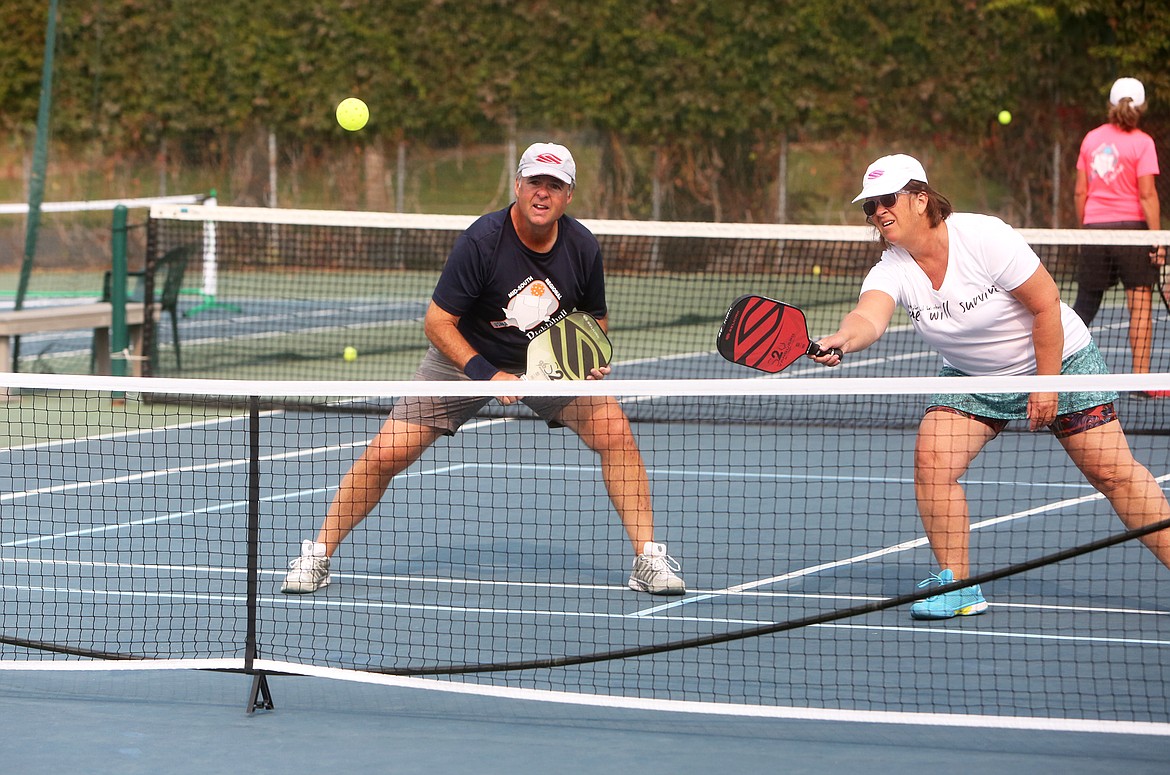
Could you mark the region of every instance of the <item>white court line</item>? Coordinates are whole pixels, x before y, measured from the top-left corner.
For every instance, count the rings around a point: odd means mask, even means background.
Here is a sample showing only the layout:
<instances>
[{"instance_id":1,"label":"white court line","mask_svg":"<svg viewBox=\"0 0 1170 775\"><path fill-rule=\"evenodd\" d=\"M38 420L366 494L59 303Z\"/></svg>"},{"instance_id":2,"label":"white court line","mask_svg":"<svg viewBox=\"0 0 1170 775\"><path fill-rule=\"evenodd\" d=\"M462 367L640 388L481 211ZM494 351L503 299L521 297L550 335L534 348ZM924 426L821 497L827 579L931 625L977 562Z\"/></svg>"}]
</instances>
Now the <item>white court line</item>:
<instances>
[{"instance_id":1,"label":"white court line","mask_svg":"<svg viewBox=\"0 0 1170 775\"><path fill-rule=\"evenodd\" d=\"M554 619L623 620L629 618L623 613L597 611L479 607L471 606L317 598L307 601L300 597L283 595L259 596L256 601L259 606L293 608L303 608L306 601L314 608L371 611L406 611L473 615L472 622L479 616L496 616L525 619ZM121 598L153 601L223 603L243 606L248 601L245 594L217 594L205 592L156 592L137 590L118 590L28 585L2 585L0 589L29 593L43 593L88 598L117 599ZM755 626L773 624L770 620L732 618L724 617L689 617L657 617L655 621L716 624L740 626Z\"/></svg>"},{"instance_id":2,"label":"white court line","mask_svg":"<svg viewBox=\"0 0 1170 775\"><path fill-rule=\"evenodd\" d=\"M148 481L182 473L216 470L247 465L246 457L212 463L155 470L104 479L68 483L0 495L0 503L18 502L40 496L72 492L114 484ZM689 479L722 477L728 480L820 481L837 481L909 484L912 480L904 478L820 475L809 477L779 473L764 474L713 472L706 470L650 467L647 474L665 478ZM0 547L27 545L82 535L94 535L147 524L157 524L193 515L227 511L248 505L246 498L197 509L166 514L143 520L136 520L80 530L61 532L0 544ZM439 476L466 470L503 468L561 472L599 472L597 465L576 466L531 464L506 464L470 462L437 467L424 470L403 472L400 476L404 478ZM337 445L302 449L263 456L259 459L264 462L293 459L366 446L368 438ZM263 497L260 502L275 502L320 494L336 488L332 486L306 489ZM972 485L1013 486L1050 488L1083 487L1088 485L1075 485L1020 482L975 481L966 483ZM481 424L508 422L509 418L483 420ZM869 554L855 560L870 559Z\"/></svg>"},{"instance_id":3,"label":"white court line","mask_svg":"<svg viewBox=\"0 0 1170 775\"><path fill-rule=\"evenodd\" d=\"M620 612L486 607L429 603L409 603L348 599L290 597L286 595L269 595L256 598L258 605L272 607L329 609L359 611L394 612L407 611L428 613L469 614L473 623L483 616L497 616L514 619L611 620L628 620L631 615ZM923 633L938 633L953 637L977 637L1137 646L1170 647L1170 640L1116 636L1066 635L983 629L841 623L821 623L812 628ZM32 592L88 598L133 599L154 601L207 603L244 605L248 600L245 594L197 592L157 592L137 590L118 590L30 585L2 585L0 589L26 593ZM705 616L654 615L640 620L670 623L723 625L742 627L768 626L779 623L771 620ZM1165 616L1167 612L1141 611L1142 614Z\"/></svg>"},{"instance_id":4,"label":"white court line","mask_svg":"<svg viewBox=\"0 0 1170 775\"><path fill-rule=\"evenodd\" d=\"M183 339L182 344L186 346L218 344L248 340L259 340L280 339L295 335L302 335L320 333L330 333L340 330L354 332L362 330L385 329L408 324L416 325L423 319L419 318L411 320L382 320L343 326L321 326L297 328L291 331L284 329L261 331L228 336L206 336L199 338ZM270 322L269 318L258 317L254 319L236 319L239 323L252 322Z\"/></svg>"},{"instance_id":5,"label":"white court line","mask_svg":"<svg viewBox=\"0 0 1170 775\"><path fill-rule=\"evenodd\" d=\"M402 584L417 587L517 588L535 590L565 590L583 592L595 591L625 593L626 585L571 583L527 580L517 581L414 575L334 572L333 577L338 580L383 585ZM241 567L203 566L148 563L135 563L13 556L0 558L0 563L48 566L82 569L106 569L233 576L246 576L247 570ZM860 603L880 601L885 598L875 596L747 589L735 592L724 590L693 590L694 593L758 599L789 599ZM994 608L1038 610L1072 613L1154 616L1170 616L1170 612L1165 610L1053 604L991 602ZM327 599L314 597L293 598L301 605L332 604ZM284 569L260 569L258 575L281 579L285 573ZM356 606L380 607L382 602L351 602ZM296 497L298 493L288 493L278 497ZM681 621L693 621L688 617L674 617ZM274 599L285 602L290 598L282 596ZM632 614L621 614L621 618L630 618ZM774 620L755 623L774 624ZM15 589L32 587L10 586Z\"/></svg>"},{"instance_id":6,"label":"white court line","mask_svg":"<svg viewBox=\"0 0 1170 775\"><path fill-rule=\"evenodd\" d=\"M246 465L250 462L246 457L195 465L154 470L103 479L73 482L0 495L0 503L19 501L42 495L78 491L113 484L146 481L182 473L218 470ZM368 439L333 446L301 450L263 456L259 459L263 462L291 459L316 454L347 449L368 444ZM226 505L233 505L247 501L234 501Z\"/></svg>"},{"instance_id":7,"label":"white court line","mask_svg":"<svg viewBox=\"0 0 1170 775\"><path fill-rule=\"evenodd\" d=\"M707 600L732 592L785 582L827 570L832 570L929 545L928 539L924 536L917 539L843 559L797 570L781 575L733 586L715 593L685 597L680 600L643 610L631 615L638 616L654 614L664 610ZM977 530L1059 510L1105 498L1100 492L1095 491L1091 494L984 520L971 524L970 529ZM1170 474L1155 479L1160 483L1170 479Z\"/></svg>"},{"instance_id":8,"label":"white court line","mask_svg":"<svg viewBox=\"0 0 1170 775\"><path fill-rule=\"evenodd\" d=\"M245 508L248 504L248 500L238 500L181 512L173 512L149 518L36 536L3 543L0 547L7 548L29 546L51 542L72 537L97 535L125 530L134 527L146 525L161 524L186 517L234 510L238 508ZM323 490L306 490L293 493L284 493L263 498L260 502L272 502L290 499ZM117 562L112 566L120 566Z\"/></svg>"},{"instance_id":9,"label":"white court line","mask_svg":"<svg viewBox=\"0 0 1170 775\"><path fill-rule=\"evenodd\" d=\"M876 625L858 625L834 623L813 625L820 628L904 632L913 633L917 636L923 633L932 633L961 638L995 638L1052 642L1066 642L1134 646L1153 646L1157 647L1170 646L1170 640L1143 638L1130 638L1115 636L1062 635L996 630L957 628L949 628L942 626Z\"/></svg>"},{"instance_id":10,"label":"white court line","mask_svg":"<svg viewBox=\"0 0 1170 775\"><path fill-rule=\"evenodd\" d=\"M113 484L146 481L182 473L217 470L249 464L249 458L235 458L210 463L161 469L102 479L73 482L11 493L0 494L0 503L15 502L42 495L78 491ZM287 460L367 446L370 438L361 439L336 445L307 448L261 456L258 461L267 462ZM404 472L401 476L412 477L449 473L474 464L458 464L419 472ZM248 502L244 500L230 502L219 507L210 507L200 510L175 514L171 518L206 512L211 509L234 507ZM316 488L285 496L271 496L261 500L268 501L304 494L313 494L334 488ZM474 423L480 425L507 421L511 418L501 418ZM235 421L246 418L234 417L221 419ZM198 426L194 424L182 428ZM124 523L130 525L140 523Z\"/></svg>"},{"instance_id":11,"label":"white court line","mask_svg":"<svg viewBox=\"0 0 1170 775\"><path fill-rule=\"evenodd\" d=\"M136 526L162 523L195 515L228 511L248 506L249 500L242 499L186 511L169 513L150 518L117 523L78 530L43 535L1 544L0 547L24 546L52 541L63 538L114 532ZM167 470L102 481L79 483L23 493L14 493L13 496L36 495L102 485L108 481L130 481L153 478L188 470L203 470L203 466ZM261 497L259 502L277 502L315 495L333 490L335 486L319 488L313 488ZM421 472L407 472L401 475L407 477L427 476L460 470L462 464ZM208 467L217 468L245 464L245 461L226 461ZM270 456L274 459L300 456L305 451L300 451Z\"/></svg>"},{"instance_id":12,"label":"white court line","mask_svg":"<svg viewBox=\"0 0 1170 775\"><path fill-rule=\"evenodd\" d=\"M150 435L163 431L185 430L232 423L247 420L247 415L231 415L223 417L164 426L113 432L70 439L58 439L0 448L0 459L8 453L52 449L74 445L82 445L97 441L132 439L139 436Z\"/></svg>"},{"instance_id":13,"label":"white court line","mask_svg":"<svg viewBox=\"0 0 1170 775\"><path fill-rule=\"evenodd\" d=\"M198 465L175 467L104 479L69 483L0 495L0 503L20 501L42 495L78 491L107 485L151 480L181 473L224 469L249 464L246 457ZM199 514L230 510L247 505L248 501L243 499L192 510L161 515L152 518L46 535L0 544L0 547L28 545L50 541L62 538L111 532L139 525L156 524ZM263 456L258 459L264 462L284 460L367 446L370 439L364 438L343 444L301 449ZM314 495L335 489L335 485L323 488L313 488L261 498L261 502L273 502ZM406 471L399 475L406 478L440 475L458 471L470 464L455 464L422 471ZM469 429L509 422L513 418L494 418L470 423L464 426ZM247 418L220 418L214 422ZM280 414L283 410L274 410L265 414ZM199 424L180 426L186 429Z\"/></svg>"}]
</instances>

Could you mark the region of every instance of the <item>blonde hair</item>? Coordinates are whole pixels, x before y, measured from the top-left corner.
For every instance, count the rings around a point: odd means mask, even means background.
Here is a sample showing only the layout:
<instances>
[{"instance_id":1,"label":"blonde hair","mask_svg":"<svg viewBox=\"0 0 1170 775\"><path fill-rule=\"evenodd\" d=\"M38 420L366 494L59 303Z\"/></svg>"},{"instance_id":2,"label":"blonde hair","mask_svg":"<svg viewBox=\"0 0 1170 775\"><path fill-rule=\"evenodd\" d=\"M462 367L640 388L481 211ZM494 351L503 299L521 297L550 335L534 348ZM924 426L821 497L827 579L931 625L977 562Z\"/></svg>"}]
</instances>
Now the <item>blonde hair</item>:
<instances>
[{"instance_id":1,"label":"blonde hair","mask_svg":"<svg viewBox=\"0 0 1170 775\"><path fill-rule=\"evenodd\" d=\"M1145 109L1145 104L1136 107L1131 98L1125 97L1116 105L1111 105L1108 114L1108 122L1126 132L1131 132L1137 128Z\"/></svg>"}]
</instances>

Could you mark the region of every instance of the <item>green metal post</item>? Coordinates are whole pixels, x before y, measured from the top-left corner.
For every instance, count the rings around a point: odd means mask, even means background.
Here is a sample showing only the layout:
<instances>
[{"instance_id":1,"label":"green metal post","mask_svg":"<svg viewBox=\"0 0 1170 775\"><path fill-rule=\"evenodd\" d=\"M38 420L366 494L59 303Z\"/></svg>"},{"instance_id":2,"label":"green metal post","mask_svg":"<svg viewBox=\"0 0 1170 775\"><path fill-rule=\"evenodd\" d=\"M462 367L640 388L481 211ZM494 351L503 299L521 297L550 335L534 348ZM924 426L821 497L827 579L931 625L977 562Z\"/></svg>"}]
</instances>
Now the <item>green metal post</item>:
<instances>
[{"instance_id":1,"label":"green metal post","mask_svg":"<svg viewBox=\"0 0 1170 775\"><path fill-rule=\"evenodd\" d=\"M57 0L51 0L48 9L40 95L36 126L36 134L31 172L29 182L29 203L26 225L26 236L24 253L14 303L14 310L22 309L28 286L35 255L41 208L44 192L47 160L55 43L56 36ZM21 341L17 336L12 349L12 370L17 371Z\"/></svg>"},{"instance_id":2,"label":"green metal post","mask_svg":"<svg viewBox=\"0 0 1170 775\"><path fill-rule=\"evenodd\" d=\"M129 347L128 329L126 320L127 282L127 259L126 255L128 210L123 204L114 207L111 246L112 262L111 285L112 320L110 337L111 357L111 368L113 376L125 376L127 360L122 354L127 352ZM150 314L149 303L144 314Z\"/></svg>"}]
</instances>

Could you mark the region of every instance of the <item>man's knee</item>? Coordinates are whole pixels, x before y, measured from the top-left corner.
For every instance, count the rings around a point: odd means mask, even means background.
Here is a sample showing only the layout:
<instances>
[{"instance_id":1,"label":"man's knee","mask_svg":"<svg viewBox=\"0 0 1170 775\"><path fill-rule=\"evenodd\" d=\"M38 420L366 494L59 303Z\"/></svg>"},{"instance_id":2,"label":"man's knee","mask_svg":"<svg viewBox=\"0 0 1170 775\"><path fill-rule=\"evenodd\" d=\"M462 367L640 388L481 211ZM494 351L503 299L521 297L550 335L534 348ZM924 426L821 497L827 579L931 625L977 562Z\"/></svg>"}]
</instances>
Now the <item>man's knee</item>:
<instances>
[{"instance_id":1,"label":"man's knee","mask_svg":"<svg viewBox=\"0 0 1170 775\"><path fill-rule=\"evenodd\" d=\"M630 426L625 416L620 414L615 416L594 417L581 428L579 434L583 441L591 448L599 453L637 451L638 447Z\"/></svg>"}]
</instances>

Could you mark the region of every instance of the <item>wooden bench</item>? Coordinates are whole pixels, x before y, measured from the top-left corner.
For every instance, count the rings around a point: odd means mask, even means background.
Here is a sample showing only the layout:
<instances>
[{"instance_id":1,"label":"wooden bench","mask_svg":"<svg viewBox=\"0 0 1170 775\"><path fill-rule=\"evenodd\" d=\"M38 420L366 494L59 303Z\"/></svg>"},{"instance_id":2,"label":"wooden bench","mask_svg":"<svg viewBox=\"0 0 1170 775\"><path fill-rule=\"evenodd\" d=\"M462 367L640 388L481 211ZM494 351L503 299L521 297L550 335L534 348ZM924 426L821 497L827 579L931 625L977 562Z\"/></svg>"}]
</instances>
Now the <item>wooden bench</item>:
<instances>
[{"instance_id":1,"label":"wooden bench","mask_svg":"<svg viewBox=\"0 0 1170 775\"><path fill-rule=\"evenodd\" d=\"M113 310L112 304L107 301L75 305L38 307L0 312L0 372L10 372L12 368L12 340L14 336L55 331L67 331L89 329L94 332L94 373L108 376L111 372L110 344ZM135 356L143 355L143 330L146 306L140 302L129 302L125 307L130 352ZM137 357L131 357L129 373L135 376L141 376L141 360Z\"/></svg>"}]
</instances>

